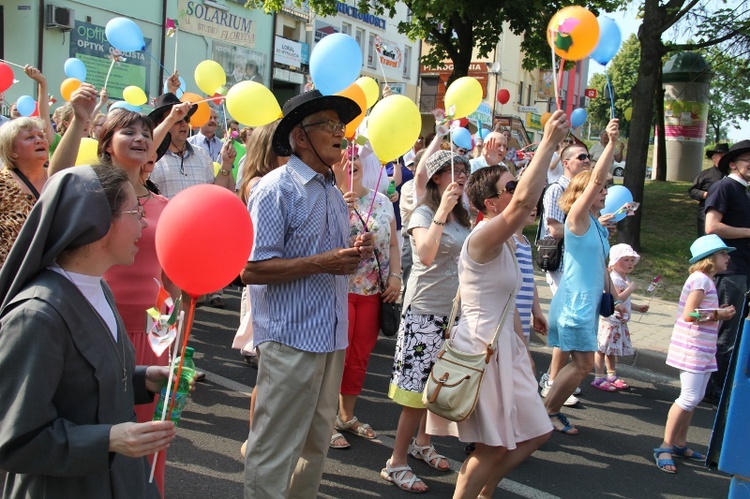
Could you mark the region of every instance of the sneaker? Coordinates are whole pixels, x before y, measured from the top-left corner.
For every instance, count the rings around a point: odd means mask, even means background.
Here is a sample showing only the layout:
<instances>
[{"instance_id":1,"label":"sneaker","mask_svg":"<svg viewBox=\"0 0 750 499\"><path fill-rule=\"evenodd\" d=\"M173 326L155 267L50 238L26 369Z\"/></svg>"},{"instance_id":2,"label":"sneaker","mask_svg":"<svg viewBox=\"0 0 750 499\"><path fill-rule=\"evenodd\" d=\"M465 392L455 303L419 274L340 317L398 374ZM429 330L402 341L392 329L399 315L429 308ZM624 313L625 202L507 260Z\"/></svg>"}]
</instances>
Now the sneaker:
<instances>
[{"instance_id":1,"label":"sneaker","mask_svg":"<svg viewBox=\"0 0 750 499\"><path fill-rule=\"evenodd\" d=\"M545 381L540 394L542 398L546 398L546 397L549 392L551 388L551 384L547 381Z\"/></svg>"},{"instance_id":2,"label":"sneaker","mask_svg":"<svg viewBox=\"0 0 750 499\"><path fill-rule=\"evenodd\" d=\"M580 395L581 391L581 389L582 388L578 387L574 390L573 395Z\"/></svg>"},{"instance_id":3,"label":"sneaker","mask_svg":"<svg viewBox=\"0 0 750 499\"><path fill-rule=\"evenodd\" d=\"M545 386L549 378L549 374L550 373L546 372L540 377L539 384L540 389L544 389Z\"/></svg>"},{"instance_id":4,"label":"sneaker","mask_svg":"<svg viewBox=\"0 0 750 499\"><path fill-rule=\"evenodd\" d=\"M571 407L576 405L579 403L579 399L574 395L570 395L566 401L562 404L567 407Z\"/></svg>"}]
</instances>

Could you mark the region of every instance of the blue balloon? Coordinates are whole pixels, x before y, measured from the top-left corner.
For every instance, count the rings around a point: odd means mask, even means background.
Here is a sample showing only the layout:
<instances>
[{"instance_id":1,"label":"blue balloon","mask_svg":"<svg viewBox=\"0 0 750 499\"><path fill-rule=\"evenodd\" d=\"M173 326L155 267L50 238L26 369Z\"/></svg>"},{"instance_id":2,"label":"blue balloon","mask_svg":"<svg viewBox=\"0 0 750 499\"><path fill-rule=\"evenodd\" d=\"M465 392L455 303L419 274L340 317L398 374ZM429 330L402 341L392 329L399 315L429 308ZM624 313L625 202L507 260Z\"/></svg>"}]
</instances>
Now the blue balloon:
<instances>
[{"instance_id":1,"label":"blue balloon","mask_svg":"<svg viewBox=\"0 0 750 499\"><path fill-rule=\"evenodd\" d=\"M571 113L570 118L571 127L576 128L582 126L585 122L587 118L587 111L583 108L577 108Z\"/></svg>"},{"instance_id":2,"label":"blue balloon","mask_svg":"<svg viewBox=\"0 0 750 499\"><path fill-rule=\"evenodd\" d=\"M606 65L616 54L619 50L622 41L620 29L614 20L606 16L599 16L597 19L599 24L600 34L599 40L597 46L589 57L602 65Z\"/></svg>"},{"instance_id":3,"label":"blue balloon","mask_svg":"<svg viewBox=\"0 0 750 499\"><path fill-rule=\"evenodd\" d=\"M68 78L75 78L81 81L81 82L85 81L87 74L87 70L85 65L82 60L75 58L70 58L65 61L64 67L64 72Z\"/></svg>"},{"instance_id":4,"label":"blue balloon","mask_svg":"<svg viewBox=\"0 0 750 499\"><path fill-rule=\"evenodd\" d=\"M178 77L180 84L180 85L175 94L178 98L181 98L186 89L186 83L184 79L180 76ZM168 82L165 80L163 87L163 93L167 93L168 91Z\"/></svg>"},{"instance_id":5,"label":"blue balloon","mask_svg":"<svg viewBox=\"0 0 750 499\"><path fill-rule=\"evenodd\" d=\"M23 95L17 100L16 105L17 110L21 116L27 117L32 115L36 109L36 102L31 96L27 95Z\"/></svg>"},{"instance_id":6,"label":"blue balloon","mask_svg":"<svg viewBox=\"0 0 750 499\"><path fill-rule=\"evenodd\" d=\"M310 56L310 73L315 87L324 95L330 95L338 93L350 86L360 75L362 64L362 52L356 40L351 36L340 33L336 33L327 36L317 43Z\"/></svg>"},{"instance_id":7,"label":"blue balloon","mask_svg":"<svg viewBox=\"0 0 750 499\"><path fill-rule=\"evenodd\" d=\"M452 142L457 146L464 149L469 150L473 149L472 140L472 136L468 129L461 127L451 130L451 136Z\"/></svg>"},{"instance_id":8,"label":"blue balloon","mask_svg":"<svg viewBox=\"0 0 750 499\"><path fill-rule=\"evenodd\" d=\"M601 211L602 214L609 214L614 213L621 208L627 203L633 203L633 197L629 189L622 185L615 185L608 188L604 207ZM618 222L626 217L627 213L623 211L615 216L614 221Z\"/></svg>"},{"instance_id":9,"label":"blue balloon","mask_svg":"<svg viewBox=\"0 0 750 499\"><path fill-rule=\"evenodd\" d=\"M145 49L145 43L141 29L135 22L128 18L118 17L110 20L105 27L105 35L109 43L116 49L125 52L133 52Z\"/></svg>"},{"instance_id":10,"label":"blue balloon","mask_svg":"<svg viewBox=\"0 0 750 499\"><path fill-rule=\"evenodd\" d=\"M135 106L130 104L125 101L117 101L110 106L109 111L120 108L128 110L129 111L138 112L142 111L140 106Z\"/></svg>"},{"instance_id":11,"label":"blue balloon","mask_svg":"<svg viewBox=\"0 0 750 499\"><path fill-rule=\"evenodd\" d=\"M477 136L483 140L486 138L486 137L491 131L485 128L480 128L475 135L475 137Z\"/></svg>"}]
</instances>

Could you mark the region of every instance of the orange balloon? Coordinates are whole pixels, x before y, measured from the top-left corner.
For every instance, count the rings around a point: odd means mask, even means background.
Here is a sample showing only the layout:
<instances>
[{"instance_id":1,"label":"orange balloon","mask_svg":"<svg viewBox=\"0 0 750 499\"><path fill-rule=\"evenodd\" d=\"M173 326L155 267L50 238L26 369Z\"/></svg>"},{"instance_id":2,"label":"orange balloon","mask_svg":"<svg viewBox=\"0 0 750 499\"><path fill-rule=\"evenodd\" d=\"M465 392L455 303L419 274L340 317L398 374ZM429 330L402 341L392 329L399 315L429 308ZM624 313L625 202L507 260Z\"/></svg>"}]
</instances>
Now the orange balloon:
<instances>
[{"instance_id":1,"label":"orange balloon","mask_svg":"<svg viewBox=\"0 0 750 499\"><path fill-rule=\"evenodd\" d=\"M70 101L73 92L81 86L82 82L75 78L68 78L63 81L61 85L60 90L62 96L66 101Z\"/></svg>"},{"instance_id":2,"label":"orange balloon","mask_svg":"<svg viewBox=\"0 0 750 499\"><path fill-rule=\"evenodd\" d=\"M191 117L190 123L191 127L200 127L208 123L210 116L210 108L207 102L200 102L196 111ZM196 94L188 92L184 92L180 99L183 102L197 102L203 99L202 97Z\"/></svg>"},{"instance_id":3,"label":"orange balloon","mask_svg":"<svg viewBox=\"0 0 750 499\"><path fill-rule=\"evenodd\" d=\"M542 127L546 126L546 124L551 117L551 113L549 112L545 112L540 118L540 120Z\"/></svg>"},{"instance_id":4,"label":"orange balloon","mask_svg":"<svg viewBox=\"0 0 750 499\"><path fill-rule=\"evenodd\" d=\"M585 8L580 6L570 6L562 9L555 14L549 22L546 35L548 43L559 57L569 61L578 61L586 58L593 52L599 42L600 30L596 16Z\"/></svg>"},{"instance_id":5,"label":"orange balloon","mask_svg":"<svg viewBox=\"0 0 750 499\"><path fill-rule=\"evenodd\" d=\"M350 98L356 102L362 111L359 115L352 120L346 127L345 135L347 139L352 139L354 136L358 127L364 119L367 107L367 101L365 93L360 86L354 83L345 89L337 94L338 95Z\"/></svg>"}]
</instances>

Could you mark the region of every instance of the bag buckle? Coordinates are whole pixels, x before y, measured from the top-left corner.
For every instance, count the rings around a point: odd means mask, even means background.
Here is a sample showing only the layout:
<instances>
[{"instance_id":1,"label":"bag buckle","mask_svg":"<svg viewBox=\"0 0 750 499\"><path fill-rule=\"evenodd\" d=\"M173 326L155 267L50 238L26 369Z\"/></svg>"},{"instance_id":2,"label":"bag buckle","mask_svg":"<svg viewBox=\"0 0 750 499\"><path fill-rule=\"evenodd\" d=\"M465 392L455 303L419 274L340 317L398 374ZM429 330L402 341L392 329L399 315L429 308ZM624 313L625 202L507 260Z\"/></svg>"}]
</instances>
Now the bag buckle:
<instances>
[{"instance_id":1,"label":"bag buckle","mask_svg":"<svg viewBox=\"0 0 750 499\"><path fill-rule=\"evenodd\" d=\"M449 373L445 372L440 378L436 380L437 382L435 389L432 394L429 398L429 403L434 403L437 398L439 393L441 389L447 382L449 377Z\"/></svg>"}]
</instances>

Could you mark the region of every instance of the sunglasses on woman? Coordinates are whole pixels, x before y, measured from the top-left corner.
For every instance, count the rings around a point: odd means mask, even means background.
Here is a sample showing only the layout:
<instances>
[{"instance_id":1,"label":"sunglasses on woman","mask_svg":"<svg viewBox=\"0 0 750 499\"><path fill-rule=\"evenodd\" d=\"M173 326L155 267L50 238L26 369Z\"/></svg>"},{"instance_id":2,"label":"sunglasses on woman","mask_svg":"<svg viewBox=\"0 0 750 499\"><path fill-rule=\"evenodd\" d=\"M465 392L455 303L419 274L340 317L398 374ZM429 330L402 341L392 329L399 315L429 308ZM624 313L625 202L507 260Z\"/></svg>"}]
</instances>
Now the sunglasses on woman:
<instances>
[{"instance_id":1,"label":"sunglasses on woman","mask_svg":"<svg viewBox=\"0 0 750 499\"><path fill-rule=\"evenodd\" d=\"M495 194L489 197L498 197L504 193L505 192L507 192L512 195L514 192L518 184L518 180L512 180L507 182L504 188Z\"/></svg>"}]
</instances>

